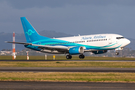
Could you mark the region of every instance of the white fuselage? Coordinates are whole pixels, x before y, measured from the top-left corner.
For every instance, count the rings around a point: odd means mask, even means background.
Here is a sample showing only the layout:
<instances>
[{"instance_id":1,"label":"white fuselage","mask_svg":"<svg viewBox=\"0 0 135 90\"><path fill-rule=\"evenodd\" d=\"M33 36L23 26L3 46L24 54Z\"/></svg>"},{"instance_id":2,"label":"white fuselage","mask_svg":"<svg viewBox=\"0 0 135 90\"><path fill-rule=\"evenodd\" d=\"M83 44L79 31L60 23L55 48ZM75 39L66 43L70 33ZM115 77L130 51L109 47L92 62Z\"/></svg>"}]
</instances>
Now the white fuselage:
<instances>
[{"instance_id":1,"label":"white fuselage","mask_svg":"<svg viewBox=\"0 0 135 90\"><path fill-rule=\"evenodd\" d=\"M67 41L76 43L84 45L92 46L99 47L104 47L104 45L106 49L113 49L122 48L129 44L131 42L129 40L120 35L116 34L94 34L96 35L91 35L77 36L71 37L57 38L56 39Z\"/></svg>"}]
</instances>

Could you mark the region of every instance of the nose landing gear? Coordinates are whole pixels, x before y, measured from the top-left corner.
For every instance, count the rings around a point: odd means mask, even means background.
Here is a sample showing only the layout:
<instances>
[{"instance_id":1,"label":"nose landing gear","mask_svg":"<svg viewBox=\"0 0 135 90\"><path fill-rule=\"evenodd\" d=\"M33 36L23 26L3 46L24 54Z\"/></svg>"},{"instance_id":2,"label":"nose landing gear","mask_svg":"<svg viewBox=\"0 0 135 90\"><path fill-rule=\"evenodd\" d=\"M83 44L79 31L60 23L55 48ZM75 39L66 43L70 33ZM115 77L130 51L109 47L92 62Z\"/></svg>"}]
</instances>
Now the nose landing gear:
<instances>
[{"instance_id":1,"label":"nose landing gear","mask_svg":"<svg viewBox=\"0 0 135 90\"><path fill-rule=\"evenodd\" d=\"M119 55L119 52L116 52L115 55Z\"/></svg>"}]
</instances>

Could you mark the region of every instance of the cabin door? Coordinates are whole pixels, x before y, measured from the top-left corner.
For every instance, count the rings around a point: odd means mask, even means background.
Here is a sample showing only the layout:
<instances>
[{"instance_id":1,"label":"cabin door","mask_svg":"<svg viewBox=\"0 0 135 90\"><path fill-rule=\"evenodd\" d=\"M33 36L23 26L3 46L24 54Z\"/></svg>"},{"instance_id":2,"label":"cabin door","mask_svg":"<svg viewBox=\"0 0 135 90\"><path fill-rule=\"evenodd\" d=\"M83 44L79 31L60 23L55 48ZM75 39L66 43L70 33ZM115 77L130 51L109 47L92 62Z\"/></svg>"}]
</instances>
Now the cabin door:
<instances>
[{"instance_id":1,"label":"cabin door","mask_svg":"<svg viewBox=\"0 0 135 90\"><path fill-rule=\"evenodd\" d=\"M108 39L108 43L111 44L112 44L112 37L109 37Z\"/></svg>"}]
</instances>

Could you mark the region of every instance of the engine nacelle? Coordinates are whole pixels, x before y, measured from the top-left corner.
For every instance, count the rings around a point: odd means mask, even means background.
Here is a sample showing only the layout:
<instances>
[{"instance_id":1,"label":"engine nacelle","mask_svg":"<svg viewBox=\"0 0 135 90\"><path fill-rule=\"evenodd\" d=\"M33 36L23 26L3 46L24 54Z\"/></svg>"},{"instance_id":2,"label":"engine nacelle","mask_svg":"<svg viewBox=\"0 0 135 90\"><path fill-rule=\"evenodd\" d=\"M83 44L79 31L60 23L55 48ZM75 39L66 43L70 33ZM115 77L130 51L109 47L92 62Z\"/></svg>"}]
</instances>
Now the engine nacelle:
<instances>
[{"instance_id":1,"label":"engine nacelle","mask_svg":"<svg viewBox=\"0 0 135 90\"><path fill-rule=\"evenodd\" d=\"M107 52L107 50L101 50L99 51L92 51L92 53L97 54L102 54Z\"/></svg>"},{"instance_id":2,"label":"engine nacelle","mask_svg":"<svg viewBox=\"0 0 135 90\"><path fill-rule=\"evenodd\" d=\"M82 47L74 47L69 49L69 54L73 55L76 54L80 54L84 53L84 48Z\"/></svg>"}]
</instances>

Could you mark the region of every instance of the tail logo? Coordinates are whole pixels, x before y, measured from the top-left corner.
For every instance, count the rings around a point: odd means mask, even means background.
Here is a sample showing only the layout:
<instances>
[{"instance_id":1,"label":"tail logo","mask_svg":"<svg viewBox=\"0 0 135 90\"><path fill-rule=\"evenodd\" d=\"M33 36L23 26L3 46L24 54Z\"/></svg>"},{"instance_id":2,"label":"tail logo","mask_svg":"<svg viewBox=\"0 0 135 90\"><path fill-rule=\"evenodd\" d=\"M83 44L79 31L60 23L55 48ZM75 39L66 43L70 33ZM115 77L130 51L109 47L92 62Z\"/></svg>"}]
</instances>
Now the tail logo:
<instances>
[{"instance_id":1,"label":"tail logo","mask_svg":"<svg viewBox=\"0 0 135 90\"><path fill-rule=\"evenodd\" d=\"M31 34L36 33L30 29L29 28L28 32L25 32L29 35L33 35Z\"/></svg>"}]
</instances>

